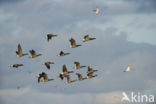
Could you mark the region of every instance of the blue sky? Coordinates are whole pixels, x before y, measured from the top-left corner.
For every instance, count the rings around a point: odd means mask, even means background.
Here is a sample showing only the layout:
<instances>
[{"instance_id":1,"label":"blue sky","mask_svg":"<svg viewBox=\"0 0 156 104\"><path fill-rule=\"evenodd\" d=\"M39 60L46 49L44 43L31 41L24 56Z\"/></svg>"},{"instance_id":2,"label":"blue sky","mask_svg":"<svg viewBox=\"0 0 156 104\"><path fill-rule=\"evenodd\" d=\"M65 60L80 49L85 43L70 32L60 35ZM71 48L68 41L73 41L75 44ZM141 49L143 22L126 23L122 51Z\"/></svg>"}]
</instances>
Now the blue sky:
<instances>
[{"instance_id":1,"label":"blue sky","mask_svg":"<svg viewBox=\"0 0 156 104\"><path fill-rule=\"evenodd\" d=\"M7 0L1 0L0 3L0 66L0 100L2 104L8 104L12 103L21 104L32 104L36 103L41 104L45 101L49 104L53 103L58 104L74 103L79 104L120 104L123 91L128 92L135 91L145 93L155 94L156 84L155 70L156 66L156 41L155 43L156 35L156 20L155 22L156 14L155 0L103 0L95 1L97 0L88 1L81 0L77 1L71 0L67 2L63 0L38 0L37 2L32 0ZM80 61L83 65L87 65L100 71L97 72L98 77L92 79L74 83L69 85L57 78L62 69L62 65L66 63L68 70L74 70L74 61ZM15 53L18 43L22 45L24 53L32 49L36 50L39 53L43 54L42 56L34 59L30 59L26 56L21 58L17 58ZM51 77L55 79L54 81L47 83L39 83L38 85L36 75L42 72L43 70ZM81 47L73 49L69 48L69 39L72 37L76 39L77 43L82 44ZM45 61L54 61L55 63L50 71L48 70L41 64ZM48 43L44 37L48 33L54 33L58 34L58 37L54 38ZM88 34L92 37L96 37L96 40L85 43L82 42L83 36ZM8 66L15 63L22 63L25 65L17 69L10 69ZM71 55L63 57L59 57L55 56L62 50L71 53ZM129 64L134 70L128 73L123 73L123 71ZM92 12L96 7L100 7L100 14L97 15ZM81 73L84 77L86 74L86 68L79 71L74 71ZM17 90L17 86L21 85L23 89ZM72 79L76 79L76 75L72 74ZM29 72L33 72L30 75Z\"/></svg>"}]
</instances>

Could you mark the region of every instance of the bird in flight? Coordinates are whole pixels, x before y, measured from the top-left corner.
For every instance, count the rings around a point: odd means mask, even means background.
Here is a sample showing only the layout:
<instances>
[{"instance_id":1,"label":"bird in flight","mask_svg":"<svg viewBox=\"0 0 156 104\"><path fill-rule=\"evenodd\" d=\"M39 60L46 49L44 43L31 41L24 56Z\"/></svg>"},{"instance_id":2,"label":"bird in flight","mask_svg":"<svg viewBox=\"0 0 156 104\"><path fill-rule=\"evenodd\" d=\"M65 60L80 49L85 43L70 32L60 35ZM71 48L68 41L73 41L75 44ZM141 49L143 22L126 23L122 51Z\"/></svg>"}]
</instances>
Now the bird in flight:
<instances>
[{"instance_id":1,"label":"bird in flight","mask_svg":"<svg viewBox=\"0 0 156 104\"><path fill-rule=\"evenodd\" d=\"M67 78L66 84L67 83L72 83L76 81L77 80L71 80L70 76L68 74L66 78Z\"/></svg>"},{"instance_id":2,"label":"bird in flight","mask_svg":"<svg viewBox=\"0 0 156 104\"><path fill-rule=\"evenodd\" d=\"M72 38L69 40L71 45L70 48L75 48L80 46L82 45L77 45L75 40Z\"/></svg>"},{"instance_id":3,"label":"bird in flight","mask_svg":"<svg viewBox=\"0 0 156 104\"><path fill-rule=\"evenodd\" d=\"M87 76L88 79L92 78L97 77L97 75L93 75L93 73L88 73Z\"/></svg>"},{"instance_id":4,"label":"bird in flight","mask_svg":"<svg viewBox=\"0 0 156 104\"><path fill-rule=\"evenodd\" d=\"M48 42L53 38L51 37L57 37L57 35L55 34L48 34L44 37L46 38Z\"/></svg>"},{"instance_id":5,"label":"bird in flight","mask_svg":"<svg viewBox=\"0 0 156 104\"><path fill-rule=\"evenodd\" d=\"M14 65L10 65L10 67L17 68L20 66L23 66L23 64L12 64Z\"/></svg>"},{"instance_id":6,"label":"bird in flight","mask_svg":"<svg viewBox=\"0 0 156 104\"><path fill-rule=\"evenodd\" d=\"M31 56L28 58L35 58L42 55L43 54L38 54L33 50L28 51L30 52Z\"/></svg>"},{"instance_id":7,"label":"bird in flight","mask_svg":"<svg viewBox=\"0 0 156 104\"><path fill-rule=\"evenodd\" d=\"M87 41L96 39L97 38L92 38L88 36L90 35L85 35L83 39L83 42L87 42Z\"/></svg>"},{"instance_id":8,"label":"bird in flight","mask_svg":"<svg viewBox=\"0 0 156 104\"><path fill-rule=\"evenodd\" d=\"M132 69L129 65L125 71L124 69L124 72L128 72L132 70Z\"/></svg>"},{"instance_id":9,"label":"bird in flight","mask_svg":"<svg viewBox=\"0 0 156 104\"><path fill-rule=\"evenodd\" d=\"M79 81L87 79L87 77L83 78L81 74L80 73L76 73L76 74L78 77L77 81L78 79Z\"/></svg>"},{"instance_id":10,"label":"bird in flight","mask_svg":"<svg viewBox=\"0 0 156 104\"><path fill-rule=\"evenodd\" d=\"M62 73L58 76L63 80L64 77L68 77L66 76L70 73L73 73L73 71L68 71L65 64L64 66L63 64Z\"/></svg>"},{"instance_id":11,"label":"bird in flight","mask_svg":"<svg viewBox=\"0 0 156 104\"><path fill-rule=\"evenodd\" d=\"M54 80L55 79L49 79L47 74L45 72L41 72L43 73L38 74L37 78L38 76L38 82L39 84L41 80L41 82L46 82ZM40 79L43 78L43 80Z\"/></svg>"},{"instance_id":12,"label":"bird in flight","mask_svg":"<svg viewBox=\"0 0 156 104\"><path fill-rule=\"evenodd\" d=\"M46 61L48 62L44 62L43 65L44 65L48 68L46 69L50 69L50 64L54 64L54 62Z\"/></svg>"},{"instance_id":13,"label":"bird in flight","mask_svg":"<svg viewBox=\"0 0 156 104\"><path fill-rule=\"evenodd\" d=\"M17 57L21 57L27 55L28 55L28 53L24 53L22 52L22 48L20 44L18 44L18 51L16 51L16 55Z\"/></svg>"},{"instance_id":14,"label":"bird in flight","mask_svg":"<svg viewBox=\"0 0 156 104\"><path fill-rule=\"evenodd\" d=\"M59 56L65 56L71 54L69 53L65 53L62 51L61 50L59 54L56 55Z\"/></svg>"},{"instance_id":15,"label":"bird in flight","mask_svg":"<svg viewBox=\"0 0 156 104\"><path fill-rule=\"evenodd\" d=\"M99 70L95 70L93 69L89 67L91 66L88 66L88 70L87 73L90 74L88 73L93 73Z\"/></svg>"},{"instance_id":16,"label":"bird in flight","mask_svg":"<svg viewBox=\"0 0 156 104\"><path fill-rule=\"evenodd\" d=\"M99 14L100 12L100 10L97 6L95 10L92 11L96 14Z\"/></svg>"},{"instance_id":17,"label":"bird in flight","mask_svg":"<svg viewBox=\"0 0 156 104\"><path fill-rule=\"evenodd\" d=\"M75 61L74 64L77 65L73 68L76 69L80 69L85 67L87 66L81 66L80 63Z\"/></svg>"}]
</instances>

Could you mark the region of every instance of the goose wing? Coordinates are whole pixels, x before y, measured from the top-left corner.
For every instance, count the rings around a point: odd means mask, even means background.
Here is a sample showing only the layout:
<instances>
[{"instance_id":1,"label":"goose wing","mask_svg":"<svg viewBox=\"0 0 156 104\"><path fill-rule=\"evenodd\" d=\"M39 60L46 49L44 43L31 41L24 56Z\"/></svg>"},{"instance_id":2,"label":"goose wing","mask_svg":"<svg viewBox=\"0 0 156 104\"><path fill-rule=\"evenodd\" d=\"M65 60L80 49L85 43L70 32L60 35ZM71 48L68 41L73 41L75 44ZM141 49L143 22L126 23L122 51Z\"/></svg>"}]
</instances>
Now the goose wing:
<instances>
[{"instance_id":1,"label":"goose wing","mask_svg":"<svg viewBox=\"0 0 156 104\"><path fill-rule=\"evenodd\" d=\"M18 44L18 53L20 54L24 53L22 51L22 48L20 44Z\"/></svg>"},{"instance_id":2,"label":"goose wing","mask_svg":"<svg viewBox=\"0 0 156 104\"><path fill-rule=\"evenodd\" d=\"M72 38L70 39L71 45L76 45L76 41Z\"/></svg>"},{"instance_id":3,"label":"goose wing","mask_svg":"<svg viewBox=\"0 0 156 104\"><path fill-rule=\"evenodd\" d=\"M63 72L67 72L67 70L66 65L63 65Z\"/></svg>"}]
</instances>

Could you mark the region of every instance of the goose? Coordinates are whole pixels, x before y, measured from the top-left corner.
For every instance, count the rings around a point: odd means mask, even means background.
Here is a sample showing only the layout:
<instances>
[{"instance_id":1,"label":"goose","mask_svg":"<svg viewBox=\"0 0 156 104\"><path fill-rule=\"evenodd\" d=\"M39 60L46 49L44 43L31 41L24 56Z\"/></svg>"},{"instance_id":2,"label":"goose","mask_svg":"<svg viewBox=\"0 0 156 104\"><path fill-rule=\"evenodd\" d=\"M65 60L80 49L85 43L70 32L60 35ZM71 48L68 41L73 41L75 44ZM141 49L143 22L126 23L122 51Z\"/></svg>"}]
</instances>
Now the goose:
<instances>
[{"instance_id":1,"label":"goose","mask_svg":"<svg viewBox=\"0 0 156 104\"><path fill-rule=\"evenodd\" d=\"M44 65L48 68L46 69L50 69L50 64L54 64L54 62L46 61L48 62L44 62L43 65Z\"/></svg>"},{"instance_id":2,"label":"goose","mask_svg":"<svg viewBox=\"0 0 156 104\"><path fill-rule=\"evenodd\" d=\"M43 54L38 54L33 50L28 51L32 54L31 55L29 58L34 58L42 55Z\"/></svg>"},{"instance_id":3,"label":"goose","mask_svg":"<svg viewBox=\"0 0 156 104\"><path fill-rule=\"evenodd\" d=\"M68 71L66 67L66 65L63 65L62 71L64 71L58 76L63 80L64 77L68 77L66 76L70 73L73 73L73 71Z\"/></svg>"},{"instance_id":4,"label":"goose","mask_svg":"<svg viewBox=\"0 0 156 104\"><path fill-rule=\"evenodd\" d=\"M38 74L37 78L38 76L38 82L39 84L41 80L41 82L46 82L54 80L55 79L49 79L47 74L45 72L41 72L43 73ZM40 79L43 78L43 80Z\"/></svg>"},{"instance_id":5,"label":"goose","mask_svg":"<svg viewBox=\"0 0 156 104\"><path fill-rule=\"evenodd\" d=\"M100 10L97 6L95 10L92 11L96 14L99 14L100 12Z\"/></svg>"},{"instance_id":6,"label":"goose","mask_svg":"<svg viewBox=\"0 0 156 104\"><path fill-rule=\"evenodd\" d=\"M23 66L23 64L12 64L14 65L10 65L10 67L17 68L20 66Z\"/></svg>"},{"instance_id":7,"label":"goose","mask_svg":"<svg viewBox=\"0 0 156 104\"><path fill-rule=\"evenodd\" d=\"M75 40L72 38L69 40L71 45L70 48L75 48L80 46L82 45L77 45Z\"/></svg>"},{"instance_id":8,"label":"goose","mask_svg":"<svg viewBox=\"0 0 156 104\"><path fill-rule=\"evenodd\" d=\"M20 44L18 44L18 51L16 51L16 55L17 57L21 57L27 55L28 55L28 53L24 53L22 52L22 48Z\"/></svg>"},{"instance_id":9,"label":"goose","mask_svg":"<svg viewBox=\"0 0 156 104\"><path fill-rule=\"evenodd\" d=\"M92 78L97 77L97 75L93 75L93 73L88 73L87 76L88 79Z\"/></svg>"},{"instance_id":10,"label":"goose","mask_svg":"<svg viewBox=\"0 0 156 104\"><path fill-rule=\"evenodd\" d=\"M78 77L77 81L78 79L79 81L87 79L87 77L83 78L81 74L80 73L76 73L76 74Z\"/></svg>"},{"instance_id":11,"label":"goose","mask_svg":"<svg viewBox=\"0 0 156 104\"><path fill-rule=\"evenodd\" d=\"M88 70L87 73L93 73L97 71L99 70L94 70L91 68L89 67L91 66L88 66Z\"/></svg>"},{"instance_id":12,"label":"goose","mask_svg":"<svg viewBox=\"0 0 156 104\"><path fill-rule=\"evenodd\" d=\"M71 54L69 53L64 53L63 51L59 51L61 52L56 56L65 56Z\"/></svg>"},{"instance_id":13,"label":"goose","mask_svg":"<svg viewBox=\"0 0 156 104\"><path fill-rule=\"evenodd\" d=\"M123 72L128 72L132 70L132 69L129 65L126 70Z\"/></svg>"},{"instance_id":14,"label":"goose","mask_svg":"<svg viewBox=\"0 0 156 104\"><path fill-rule=\"evenodd\" d=\"M80 63L78 62L74 62L75 65L77 65L73 68L76 69L80 69L85 67L87 66L80 66Z\"/></svg>"},{"instance_id":15,"label":"goose","mask_svg":"<svg viewBox=\"0 0 156 104\"><path fill-rule=\"evenodd\" d=\"M52 37L57 37L57 35L55 34L48 34L44 37L47 38L48 43L51 38L52 40Z\"/></svg>"},{"instance_id":16,"label":"goose","mask_svg":"<svg viewBox=\"0 0 156 104\"><path fill-rule=\"evenodd\" d=\"M77 80L71 80L70 76L68 74L66 78L67 78L66 84L67 83L72 83L76 81Z\"/></svg>"},{"instance_id":17,"label":"goose","mask_svg":"<svg viewBox=\"0 0 156 104\"><path fill-rule=\"evenodd\" d=\"M97 39L96 38L92 38L88 36L90 35L85 35L83 39L83 42L87 42L86 41Z\"/></svg>"}]
</instances>

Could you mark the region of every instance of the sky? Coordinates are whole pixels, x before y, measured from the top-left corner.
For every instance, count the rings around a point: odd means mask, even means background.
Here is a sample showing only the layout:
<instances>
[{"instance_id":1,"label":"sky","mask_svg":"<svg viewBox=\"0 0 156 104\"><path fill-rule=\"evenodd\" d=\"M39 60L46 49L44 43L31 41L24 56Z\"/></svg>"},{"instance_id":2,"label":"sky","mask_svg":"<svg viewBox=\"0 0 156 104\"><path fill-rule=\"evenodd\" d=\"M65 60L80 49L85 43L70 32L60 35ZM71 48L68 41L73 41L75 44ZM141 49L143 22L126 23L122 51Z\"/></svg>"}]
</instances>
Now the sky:
<instances>
[{"instance_id":1,"label":"sky","mask_svg":"<svg viewBox=\"0 0 156 104\"><path fill-rule=\"evenodd\" d=\"M65 104L69 103L80 104L122 104L121 100L122 98L122 92L128 93L133 92L150 95L152 94L156 96L156 79L155 75L156 71L156 40L156 20L155 22L156 14L156 0L81 0L77 1L73 0L68 0L68 2L61 0L0 0L0 104L32 104L36 103L41 104L45 102L48 104ZM83 65L89 66L94 69L98 70L96 78L90 79L69 84L65 84L65 80L61 81L58 77L59 73L61 73L63 64L66 64L68 70L72 70L86 76L87 67L80 70L74 70L74 61L78 61ZM29 53L29 50L34 49L37 53L41 53L42 56L30 60L28 55L17 59L15 52L19 43L21 44L24 53ZM46 83L37 83L36 75L44 71L47 73L49 78L53 78L56 80ZM70 48L69 38L73 37L77 43L83 46L73 49ZM96 37L96 40L86 42L82 42L83 36L88 34L92 37ZM46 61L52 61L56 64L52 65L49 71L41 64ZM59 35L48 42L44 37L49 33L53 33ZM62 57L55 56L62 50L71 53L70 55ZM13 68L9 68L8 66L16 63L21 63L25 65L17 69ZM100 14L96 15L93 11L96 7L100 7ZM126 73L122 72L128 67L126 66L131 66L133 70ZM71 73L71 79L77 79L76 75ZM17 86L21 86L21 89L17 90Z\"/></svg>"}]
</instances>

